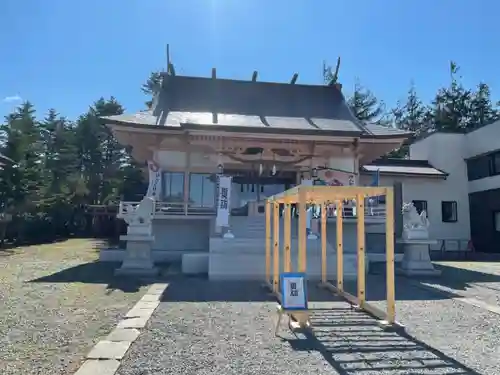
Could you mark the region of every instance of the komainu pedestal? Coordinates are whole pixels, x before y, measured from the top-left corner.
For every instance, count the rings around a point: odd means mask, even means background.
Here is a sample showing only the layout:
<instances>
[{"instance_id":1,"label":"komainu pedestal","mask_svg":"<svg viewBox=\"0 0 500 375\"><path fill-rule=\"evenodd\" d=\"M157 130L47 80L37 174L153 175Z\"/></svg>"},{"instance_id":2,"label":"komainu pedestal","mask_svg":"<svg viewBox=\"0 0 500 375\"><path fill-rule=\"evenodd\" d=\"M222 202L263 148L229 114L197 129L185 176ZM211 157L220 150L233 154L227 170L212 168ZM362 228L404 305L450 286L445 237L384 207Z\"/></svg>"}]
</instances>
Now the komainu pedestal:
<instances>
[{"instance_id":1,"label":"komainu pedestal","mask_svg":"<svg viewBox=\"0 0 500 375\"><path fill-rule=\"evenodd\" d=\"M412 202L403 204L403 232L402 239L398 239L397 243L402 244L404 249L404 254L401 267L396 272L410 276L436 276L440 275L440 271L435 269L430 258L429 250L431 245L437 244L437 241L429 239L429 229L430 224L424 209L419 215Z\"/></svg>"},{"instance_id":2,"label":"komainu pedestal","mask_svg":"<svg viewBox=\"0 0 500 375\"><path fill-rule=\"evenodd\" d=\"M152 259L151 250L154 239L154 236L125 235L120 237L120 240L126 241L126 251L124 260L120 268L115 271L115 275L151 276L156 276L158 273L158 269L154 267L154 263Z\"/></svg>"},{"instance_id":3,"label":"komainu pedestal","mask_svg":"<svg viewBox=\"0 0 500 375\"><path fill-rule=\"evenodd\" d=\"M429 249L429 245L437 244L437 240L422 239L418 240L402 239L397 241L397 243L403 244L404 250L404 254L401 267L397 270L399 274L403 274L409 276L439 276L441 272L435 269L430 258Z\"/></svg>"},{"instance_id":4,"label":"komainu pedestal","mask_svg":"<svg viewBox=\"0 0 500 375\"><path fill-rule=\"evenodd\" d=\"M152 220L155 209L155 201L151 198L145 197L134 210L132 209L123 214L122 217L128 225L127 231L127 235L120 236L120 240L126 241L126 251L124 260L120 268L115 271L115 275L148 276L154 276L158 274L158 270L154 267L154 263L152 259L152 247L154 240L152 233Z\"/></svg>"}]
</instances>

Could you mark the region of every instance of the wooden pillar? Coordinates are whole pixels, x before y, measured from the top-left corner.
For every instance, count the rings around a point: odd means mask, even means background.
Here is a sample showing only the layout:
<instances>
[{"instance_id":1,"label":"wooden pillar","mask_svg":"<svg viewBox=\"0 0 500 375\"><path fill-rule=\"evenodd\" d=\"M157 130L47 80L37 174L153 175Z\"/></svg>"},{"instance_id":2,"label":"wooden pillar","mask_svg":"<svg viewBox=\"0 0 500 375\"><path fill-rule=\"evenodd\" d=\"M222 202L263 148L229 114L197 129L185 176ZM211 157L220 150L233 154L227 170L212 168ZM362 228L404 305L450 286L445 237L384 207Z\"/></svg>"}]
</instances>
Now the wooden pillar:
<instances>
[{"instance_id":1,"label":"wooden pillar","mask_svg":"<svg viewBox=\"0 0 500 375\"><path fill-rule=\"evenodd\" d=\"M327 204L322 202L321 209L321 266L321 275L322 283L327 283L327 219L326 210Z\"/></svg>"},{"instance_id":2,"label":"wooden pillar","mask_svg":"<svg viewBox=\"0 0 500 375\"><path fill-rule=\"evenodd\" d=\"M306 224L307 217L306 208L306 193L303 188L299 188L299 202L298 206L299 211L298 242L299 242L298 249L298 272L306 272L307 265L306 264L307 241Z\"/></svg>"},{"instance_id":3,"label":"wooden pillar","mask_svg":"<svg viewBox=\"0 0 500 375\"><path fill-rule=\"evenodd\" d=\"M336 269L337 279L337 289L343 293L343 213L343 202L344 201L340 200L336 202L337 217L336 215L336 239L337 247L336 245L337 259L336 263L337 271Z\"/></svg>"},{"instance_id":4,"label":"wooden pillar","mask_svg":"<svg viewBox=\"0 0 500 375\"><path fill-rule=\"evenodd\" d=\"M266 199L265 204L265 225L266 223L265 230L266 241L265 248L265 261L266 265L265 268L266 282L272 283L271 278L271 243L272 239L271 228L272 206L270 201Z\"/></svg>"},{"instance_id":5,"label":"wooden pillar","mask_svg":"<svg viewBox=\"0 0 500 375\"><path fill-rule=\"evenodd\" d=\"M357 278L357 291L359 303L360 307L363 307L366 299L365 294L365 219L364 198L364 194L358 194L356 198L356 206L357 228L357 263L358 267Z\"/></svg>"},{"instance_id":6,"label":"wooden pillar","mask_svg":"<svg viewBox=\"0 0 500 375\"><path fill-rule=\"evenodd\" d=\"M279 272L280 268L279 243L280 230L279 219L280 219L279 212L279 203L273 201L273 242L274 246L273 251L273 292L280 292L279 283Z\"/></svg>"},{"instance_id":7,"label":"wooden pillar","mask_svg":"<svg viewBox=\"0 0 500 375\"><path fill-rule=\"evenodd\" d=\"M387 320L389 324L395 323L395 286L394 245L394 192L392 188L387 188L386 191L386 280Z\"/></svg>"},{"instance_id":8,"label":"wooden pillar","mask_svg":"<svg viewBox=\"0 0 500 375\"><path fill-rule=\"evenodd\" d=\"M289 203L285 203L284 206L284 272L292 272L291 253L291 206Z\"/></svg>"}]
</instances>

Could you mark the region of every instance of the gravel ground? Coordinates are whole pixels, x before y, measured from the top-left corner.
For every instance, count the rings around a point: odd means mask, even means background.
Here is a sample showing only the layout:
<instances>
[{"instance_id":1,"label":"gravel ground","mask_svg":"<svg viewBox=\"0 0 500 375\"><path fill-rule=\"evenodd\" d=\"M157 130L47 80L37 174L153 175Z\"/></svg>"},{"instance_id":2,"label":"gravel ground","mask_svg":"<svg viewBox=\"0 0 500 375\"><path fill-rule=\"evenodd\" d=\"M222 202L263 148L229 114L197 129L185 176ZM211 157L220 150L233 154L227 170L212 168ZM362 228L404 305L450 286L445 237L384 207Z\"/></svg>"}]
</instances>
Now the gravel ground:
<instances>
[{"instance_id":1,"label":"gravel ground","mask_svg":"<svg viewBox=\"0 0 500 375\"><path fill-rule=\"evenodd\" d=\"M474 298L481 300L492 305L500 306L500 263L496 262L435 262L436 267L442 271L441 277L437 278L423 279L426 285L431 286L454 293L460 296Z\"/></svg>"},{"instance_id":2,"label":"gravel ground","mask_svg":"<svg viewBox=\"0 0 500 375\"><path fill-rule=\"evenodd\" d=\"M360 374L373 375L446 374L500 374L495 344L500 338L497 317L467 306L461 306L450 300L435 299L440 297L407 284L404 279L398 279L398 297L407 296L398 305L398 317L408 328L409 336L381 330L370 316L352 311L346 303L337 301L314 288L309 289L311 300L328 302L312 302L312 320L315 336L292 335L283 324L279 338L274 336L276 318L275 303L255 283L220 284L197 279L181 279L171 283L162 302L148 324L147 328L133 345L122 362L118 375L219 374L302 374ZM366 285L383 285L383 276L370 275ZM376 300L383 288L369 288L368 298Z\"/></svg>"},{"instance_id":3,"label":"gravel ground","mask_svg":"<svg viewBox=\"0 0 500 375\"><path fill-rule=\"evenodd\" d=\"M100 337L109 333L122 316L133 306L143 292L142 286L120 281L108 284L115 280L112 276L113 265L93 263L97 258L96 243L88 240L71 240L60 243L27 247L0 252L0 375L29 375L34 374L53 375L74 374L87 353Z\"/></svg>"},{"instance_id":4,"label":"gravel ground","mask_svg":"<svg viewBox=\"0 0 500 375\"><path fill-rule=\"evenodd\" d=\"M416 279L409 280L403 277L396 277L397 319L405 325L407 333L437 350L474 370L478 373L487 375L500 374L500 316L483 309L449 298L442 294L419 288ZM375 305L381 308L385 308L385 302L380 301L383 297L383 290L386 278L382 275L371 275L367 297ZM434 278L433 284L440 280L440 284L461 283L455 274L449 274L443 273L443 278ZM487 299L491 300L493 296L489 294ZM453 275L455 279L447 279Z\"/></svg>"}]
</instances>

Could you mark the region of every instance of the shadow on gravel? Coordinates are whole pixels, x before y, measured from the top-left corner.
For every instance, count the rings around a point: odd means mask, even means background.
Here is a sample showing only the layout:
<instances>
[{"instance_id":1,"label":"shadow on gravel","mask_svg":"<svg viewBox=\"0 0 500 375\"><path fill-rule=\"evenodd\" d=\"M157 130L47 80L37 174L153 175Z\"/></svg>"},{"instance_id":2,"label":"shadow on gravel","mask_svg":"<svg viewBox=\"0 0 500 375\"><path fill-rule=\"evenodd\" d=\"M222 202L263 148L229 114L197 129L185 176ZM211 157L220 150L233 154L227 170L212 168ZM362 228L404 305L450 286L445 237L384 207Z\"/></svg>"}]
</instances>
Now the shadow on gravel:
<instances>
[{"instance_id":1,"label":"shadow on gravel","mask_svg":"<svg viewBox=\"0 0 500 375\"><path fill-rule=\"evenodd\" d=\"M366 314L342 307L325 310L313 310L311 320L313 328L312 333L301 334L294 339L281 338L289 343L294 350L300 351L319 352L338 373L342 375L362 374L379 371L384 374L420 374L429 371L457 375L482 375L450 357L407 334L385 331L378 327L375 320Z\"/></svg>"},{"instance_id":2,"label":"shadow on gravel","mask_svg":"<svg viewBox=\"0 0 500 375\"><path fill-rule=\"evenodd\" d=\"M277 298L264 287L262 282L254 281L210 281L205 278L198 278L178 277L168 280L169 285L162 296L161 301L166 302L275 302ZM335 298L331 293L320 290L313 285L313 283L308 283L308 296L309 302L321 302L334 300Z\"/></svg>"},{"instance_id":3,"label":"shadow on gravel","mask_svg":"<svg viewBox=\"0 0 500 375\"><path fill-rule=\"evenodd\" d=\"M137 292L143 286L151 284L151 280L143 280L125 277L118 277L114 275L115 269L119 267L121 263L103 262L96 261L96 262L87 263L66 269L50 275L28 281L31 283L71 283L106 284L109 292L113 290L120 290L127 293L132 293Z\"/></svg>"},{"instance_id":4,"label":"shadow on gravel","mask_svg":"<svg viewBox=\"0 0 500 375\"><path fill-rule=\"evenodd\" d=\"M169 281L169 285L162 296L161 301L176 302L250 302L266 302L275 301L274 296L267 292L262 283L251 281L210 281L203 278L195 278L179 277Z\"/></svg>"},{"instance_id":5,"label":"shadow on gravel","mask_svg":"<svg viewBox=\"0 0 500 375\"><path fill-rule=\"evenodd\" d=\"M452 294L445 294L431 291L419 287L419 281L416 279L411 279L401 276L396 276L395 281L396 301L409 301L432 300L443 300L459 296ZM366 297L367 301L386 301L386 279L385 275L377 275L369 274L366 279ZM357 293L357 286L356 281L344 281L344 289L355 296ZM334 285L336 284L332 281Z\"/></svg>"},{"instance_id":6,"label":"shadow on gravel","mask_svg":"<svg viewBox=\"0 0 500 375\"><path fill-rule=\"evenodd\" d=\"M422 279L420 280L442 285L455 290L465 290L470 287L471 284L478 283L500 283L500 276L492 273L488 273L460 268L460 263L456 263L458 264L455 266L440 264L435 265L436 269L441 270L441 276L437 278L427 279ZM490 287L494 290L500 291L500 286L496 288Z\"/></svg>"}]
</instances>

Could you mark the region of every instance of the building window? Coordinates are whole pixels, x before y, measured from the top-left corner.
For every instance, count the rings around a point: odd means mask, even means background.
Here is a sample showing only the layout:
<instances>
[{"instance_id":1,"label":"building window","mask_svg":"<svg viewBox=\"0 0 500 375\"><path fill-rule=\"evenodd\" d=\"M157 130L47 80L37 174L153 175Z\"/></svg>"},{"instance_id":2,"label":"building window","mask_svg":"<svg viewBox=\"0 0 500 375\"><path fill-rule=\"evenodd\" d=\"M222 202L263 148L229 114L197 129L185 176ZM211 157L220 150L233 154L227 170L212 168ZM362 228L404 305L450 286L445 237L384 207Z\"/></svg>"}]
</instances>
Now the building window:
<instances>
[{"instance_id":1,"label":"building window","mask_svg":"<svg viewBox=\"0 0 500 375\"><path fill-rule=\"evenodd\" d=\"M184 173L180 172L163 172L163 200L166 202L184 202Z\"/></svg>"},{"instance_id":2,"label":"building window","mask_svg":"<svg viewBox=\"0 0 500 375\"><path fill-rule=\"evenodd\" d=\"M193 206L198 207L215 207L216 184L212 175L213 174L192 173L190 174L189 195L189 201Z\"/></svg>"},{"instance_id":3,"label":"building window","mask_svg":"<svg viewBox=\"0 0 500 375\"><path fill-rule=\"evenodd\" d=\"M498 212L494 212L494 224L495 230L496 232L500 232L500 211L496 211Z\"/></svg>"},{"instance_id":4,"label":"building window","mask_svg":"<svg viewBox=\"0 0 500 375\"><path fill-rule=\"evenodd\" d=\"M420 213L425 210L427 213L427 201L423 200L413 200L412 202L418 213L418 214L422 214Z\"/></svg>"},{"instance_id":5,"label":"building window","mask_svg":"<svg viewBox=\"0 0 500 375\"><path fill-rule=\"evenodd\" d=\"M443 201L441 205L442 207L442 221L450 223L457 222L457 202L455 201Z\"/></svg>"},{"instance_id":6,"label":"building window","mask_svg":"<svg viewBox=\"0 0 500 375\"><path fill-rule=\"evenodd\" d=\"M492 176L500 174L500 153L498 152L497 152L491 155L491 171L490 171Z\"/></svg>"},{"instance_id":7,"label":"building window","mask_svg":"<svg viewBox=\"0 0 500 375\"><path fill-rule=\"evenodd\" d=\"M468 180L471 181L493 176L500 174L500 152L495 152L487 155L483 155L472 159L467 160L467 168Z\"/></svg>"}]
</instances>

